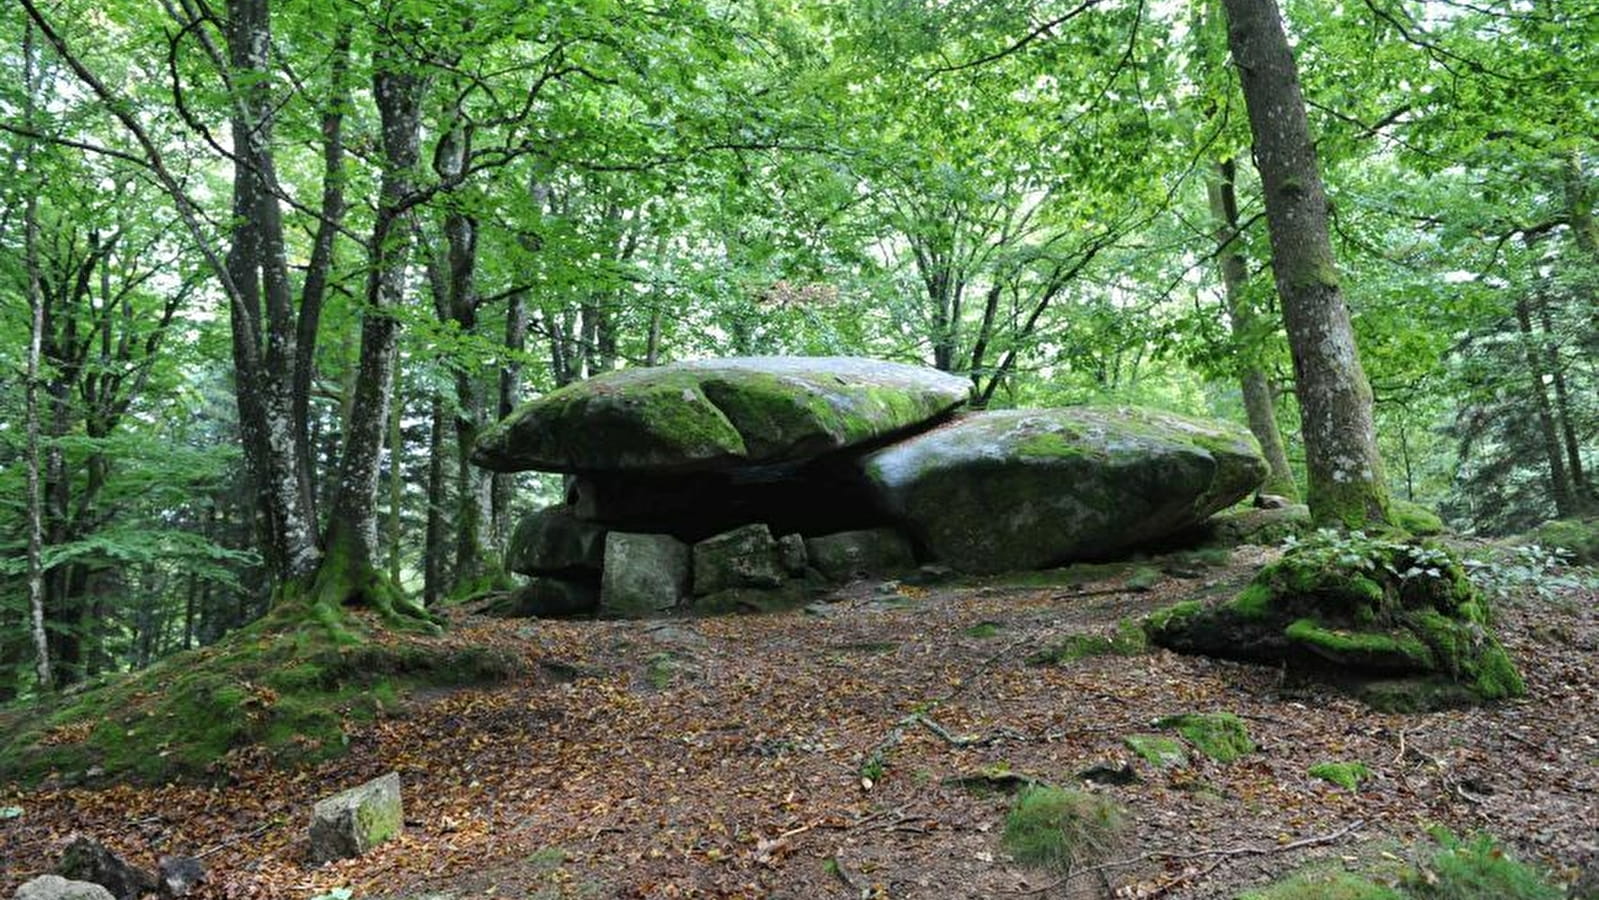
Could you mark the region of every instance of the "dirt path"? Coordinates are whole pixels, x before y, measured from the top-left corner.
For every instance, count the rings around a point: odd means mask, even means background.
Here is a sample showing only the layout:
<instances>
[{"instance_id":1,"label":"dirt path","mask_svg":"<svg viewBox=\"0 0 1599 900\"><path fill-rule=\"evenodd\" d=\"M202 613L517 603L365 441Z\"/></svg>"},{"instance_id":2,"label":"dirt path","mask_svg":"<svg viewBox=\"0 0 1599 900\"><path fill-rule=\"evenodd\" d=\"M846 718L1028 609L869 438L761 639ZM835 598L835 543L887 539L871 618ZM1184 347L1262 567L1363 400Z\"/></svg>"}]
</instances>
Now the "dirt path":
<instances>
[{"instance_id":1,"label":"dirt path","mask_svg":"<svg viewBox=\"0 0 1599 900\"><path fill-rule=\"evenodd\" d=\"M53 844L76 827L151 865L158 854L207 852L214 896L305 899L344 886L359 896L910 898L1120 896L1228 897L1311 856L1372 854L1416 838L1430 825L1498 834L1519 854L1568 871L1595 855L1599 777L1599 676L1591 662L1599 640L1599 606L1591 595L1504 609L1504 636L1527 676L1531 698L1489 709L1410 716L1379 715L1329 691L1287 683L1277 670L1172 655L1092 656L1062 665L1027 665L1027 657L1071 634L1114 635L1119 620L1242 582L1263 554L1243 549L1225 567L1184 566L1141 591L1128 588L1129 572L1085 584L856 585L808 613L649 622L463 622L451 638L516 648L539 675L511 685L416 698L385 720L353 730L350 756L312 771L270 774L244 757L233 761L232 787L0 790L0 806L22 806L25 816L0 824L0 896L25 875L47 869ZM1133 770L1132 784L1092 786L1125 806L1133 833L1110 866L1066 884L1012 862L999 845L1009 794L955 783L959 777L1010 772L1068 785L1091 766ZM364 858L316 868L308 865L303 823L315 797L395 768L405 781L407 833ZM1185 769L1159 770L1130 754L1122 740L1166 714L1228 710L1245 718L1260 751L1227 765L1200 759ZM1374 775L1356 794L1307 776L1311 764L1360 760Z\"/></svg>"}]
</instances>

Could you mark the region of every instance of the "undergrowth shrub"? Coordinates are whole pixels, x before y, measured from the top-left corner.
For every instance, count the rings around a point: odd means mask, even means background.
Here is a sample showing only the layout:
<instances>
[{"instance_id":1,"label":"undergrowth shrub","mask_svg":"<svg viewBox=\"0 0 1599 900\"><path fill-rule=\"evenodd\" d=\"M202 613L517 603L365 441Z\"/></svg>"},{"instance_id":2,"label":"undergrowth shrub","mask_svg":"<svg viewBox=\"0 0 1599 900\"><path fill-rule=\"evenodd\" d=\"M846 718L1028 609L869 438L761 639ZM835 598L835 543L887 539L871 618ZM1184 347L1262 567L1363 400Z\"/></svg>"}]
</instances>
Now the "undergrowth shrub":
<instances>
[{"instance_id":1,"label":"undergrowth shrub","mask_svg":"<svg viewBox=\"0 0 1599 900\"><path fill-rule=\"evenodd\" d=\"M1445 829L1435 829L1433 836L1440 846L1438 851L1402 880L1409 896L1422 900L1558 900L1564 896L1564 890L1550 883L1538 869L1509 855L1489 835L1479 834L1463 841Z\"/></svg>"}]
</instances>

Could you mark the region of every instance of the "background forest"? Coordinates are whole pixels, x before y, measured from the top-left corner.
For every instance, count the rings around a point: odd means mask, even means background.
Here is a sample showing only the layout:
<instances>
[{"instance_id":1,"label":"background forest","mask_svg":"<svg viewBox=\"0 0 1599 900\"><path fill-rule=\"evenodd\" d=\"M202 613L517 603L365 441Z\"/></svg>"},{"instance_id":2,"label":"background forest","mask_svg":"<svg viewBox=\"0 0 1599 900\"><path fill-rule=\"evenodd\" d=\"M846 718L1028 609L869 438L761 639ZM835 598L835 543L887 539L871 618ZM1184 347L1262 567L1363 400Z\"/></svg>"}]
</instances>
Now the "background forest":
<instances>
[{"instance_id":1,"label":"background forest","mask_svg":"<svg viewBox=\"0 0 1599 900\"><path fill-rule=\"evenodd\" d=\"M433 603L492 584L508 524L542 489L530 477L490 476L464 462L478 431L526 398L615 367L713 355L857 354L924 363L969 376L977 404L1139 403L1244 421L1250 392L1280 429L1290 471L1304 458L1247 122L1219 6L1205 2L803 2L799 0L544 3L521 0L162 0L158 3L18 0L0 24L0 701L37 689L28 579L37 574L53 681L64 685L202 644L267 612L280 585L308 574L309 548L347 545L405 588L390 604ZM1599 5L1585 0L1289 1L1285 9L1330 201L1340 283L1353 313L1393 495L1435 507L1456 530L1495 535L1593 511L1599 408L1599 180Z\"/></svg>"}]
</instances>

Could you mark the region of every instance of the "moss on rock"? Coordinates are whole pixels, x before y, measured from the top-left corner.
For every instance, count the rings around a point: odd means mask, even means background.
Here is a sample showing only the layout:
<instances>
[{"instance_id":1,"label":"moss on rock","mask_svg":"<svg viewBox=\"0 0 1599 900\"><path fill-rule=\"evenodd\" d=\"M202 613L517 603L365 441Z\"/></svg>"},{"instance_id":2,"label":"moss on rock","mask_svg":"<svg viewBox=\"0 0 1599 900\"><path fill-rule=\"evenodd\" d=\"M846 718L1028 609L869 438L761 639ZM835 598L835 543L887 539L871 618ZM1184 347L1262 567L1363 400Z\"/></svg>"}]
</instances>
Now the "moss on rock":
<instances>
[{"instance_id":1,"label":"moss on rock","mask_svg":"<svg viewBox=\"0 0 1599 900\"><path fill-rule=\"evenodd\" d=\"M1303 671L1356 680L1410 676L1438 676L1460 686L1480 702L1524 694L1524 685L1507 653L1491 633L1488 606L1469 581L1459 560L1445 549L1425 543L1395 541L1352 533L1323 532L1290 548L1279 561L1267 567L1233 600L1213 606L1182 605L1150 616L1144 624L1152 643L1175 650L1292 666Z\"/></svg>"},{"instance_id":2,"label":"moss on rock","mask_svg":"<svg viewBox=\"0 0 1599 900\"><path fill-rule=\"evenodd\" d=\"M1256 750L1256 746L1248 734L1246 726L1238 716L1224 712L1209 713L1190 713L1164 717L1155 723L1157 727L1175 730L1201 753L1219 762L1231 762Z\"/></svg>"}]
</instances>

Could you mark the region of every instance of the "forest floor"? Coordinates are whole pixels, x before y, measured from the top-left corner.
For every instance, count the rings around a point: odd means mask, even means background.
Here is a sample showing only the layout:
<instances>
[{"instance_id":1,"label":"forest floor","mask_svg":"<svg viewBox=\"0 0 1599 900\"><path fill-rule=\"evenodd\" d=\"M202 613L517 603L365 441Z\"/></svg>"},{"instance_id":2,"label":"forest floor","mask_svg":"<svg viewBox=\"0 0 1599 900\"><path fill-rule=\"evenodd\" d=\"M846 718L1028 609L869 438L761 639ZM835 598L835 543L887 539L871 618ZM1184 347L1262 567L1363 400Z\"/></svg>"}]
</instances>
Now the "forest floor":
<instances>
[{"instance_id":1,"label":"forest floor","mask_svg":"<svg viewBox=\"0 0 1599 900\"><path fill-rule=\"evenodd\" d=\"M1115 636L1119 622L1190 597L1236 590L1273 551L1242 547L1224 564L1093 572L1098 580L1001 579L920 587L892 582L854 584L804 612L648 621L499 621L463 614L441 642L493 645L524 656L528 675L504 684L415 694L374 723L349 723L350 753L314 768L277 772L245 750L227 761L221 786L0 787L0 805L22 813L0 821L0 897L30 875L49 870L67 833L87 832L145 866L162 854L204 855L210 896L307 899L345 888L356 898L867 897L1230 897L1317 857L1343 864L1403 856L1432 826L1497 835L1511 852L1569 879L1599 851L1599 665L1599 605L1591 592L1503 606L1502 633L1529 684L1529 698L1487 708L1407 716L1380 714L1327 689L1293 683L1279 670L1152 651L1039 665L1026 660L1072 635ZM1101 868L1068 881L1012 861L1000 843L1012 796L1001 787L1005 773L1097 791L1124 807L1132 828ZM315 799L395 769L404 781L406 832L362 858L315 867L309 862L306 823ZM1240 715L1260 749L1227 765L1198 756L1183 768L1155 769L1122 743L1167 714L1214 711ZM1353 792L1307 775L1312 764L1363 761L1372 776ZM1117 785L1084 782L1079 775L1094 766L1131 769L1137 780Z\"/></svg>"}]
</instances>

